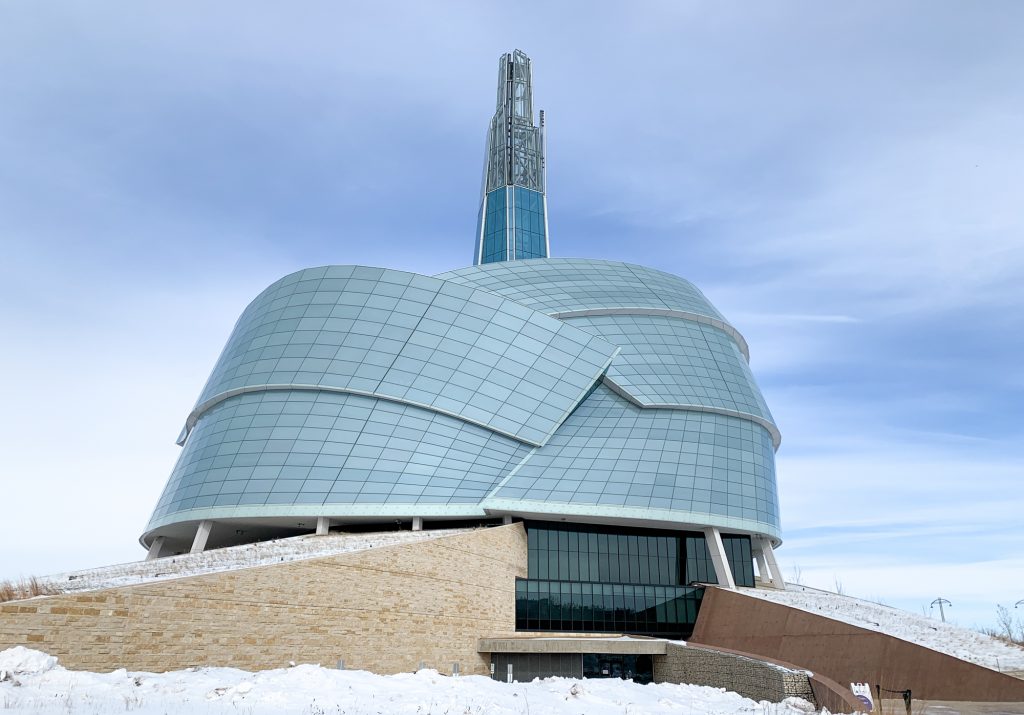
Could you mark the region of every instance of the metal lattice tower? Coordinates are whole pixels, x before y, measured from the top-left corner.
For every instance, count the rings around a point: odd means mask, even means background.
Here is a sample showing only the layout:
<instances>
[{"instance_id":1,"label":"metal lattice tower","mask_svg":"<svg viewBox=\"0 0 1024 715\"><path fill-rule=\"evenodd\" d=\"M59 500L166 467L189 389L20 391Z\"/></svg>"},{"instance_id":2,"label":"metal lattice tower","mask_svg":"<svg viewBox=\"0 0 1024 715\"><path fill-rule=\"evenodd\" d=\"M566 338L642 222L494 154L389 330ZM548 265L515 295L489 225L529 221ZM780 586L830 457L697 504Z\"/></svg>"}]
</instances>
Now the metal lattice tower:
<instances>
[{"instance_id":1,"label":"metal lattice tower","mask_svg":"<svg viewBox=\"0 0 1024 715\"><path fill-rule=\"evenodd\" d=\"M474 264L549 256L549 246L547 220L544 112L540 111L539 126L534 124L532 89L532 70L530 58L520 50L502 55L500 59L496 109L489 126L483 188L474 259Z\"/></svg>"}]
</instances>

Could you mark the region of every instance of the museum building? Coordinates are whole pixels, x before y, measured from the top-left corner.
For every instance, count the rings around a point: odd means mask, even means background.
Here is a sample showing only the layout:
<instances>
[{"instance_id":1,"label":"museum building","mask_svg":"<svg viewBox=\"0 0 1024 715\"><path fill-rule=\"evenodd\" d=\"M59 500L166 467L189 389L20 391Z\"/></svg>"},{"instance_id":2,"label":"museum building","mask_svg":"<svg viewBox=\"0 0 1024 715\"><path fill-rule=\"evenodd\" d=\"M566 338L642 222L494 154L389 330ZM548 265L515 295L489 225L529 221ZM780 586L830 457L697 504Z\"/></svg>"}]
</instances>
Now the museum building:
<instances>
[{"instance_id":1,"label":"museum building","mask_svg":"<svg viewBox=\"0 0 1024 715\"><path fill-rule=\"evenodd\" d=\"M629 633L681 639L691 635L706 584L747 587L755 585L755 559L762 582L779 582L772 549L781 542L774 462L781 435L749 369L747 342L693 284L670 273L612 260L551 258L547 221L544 113L535 126L530 59L518 50L500 57L496 110L490 125L473 265L433 276L365 266L335 265L300 270L271 284L244 310L178 438L182 451L141 540L152 558L308 533L437 529L523 522L527 534L528 573L516 583L516 631Z\"/></svg>"},{"instance_id":2,"label":"museum building","mask_svg":"<svg viewBox=\"0 0 1024 715\"><path fill-rule=\"evenodd\" d=\"M871 679L878 689L926 700L1023 701L1024 680L834 616L836 595L784 584L773 551L781 542L774 459L781 435L749 370L747 342L692 283L660 270L616 261L550 257L543 112L534 124L530 59L518 51L500 57L497 103L490 125L472 265L433 276L366 266L332 265L297 271L271 284L243 311L179 435L182 451L140 541L149 550L145 561L85 570L46 579L46 595L0 602L0 649L21 645L48 652L71 669L161 671L204 665L259 670L303 663L384 673L431 669L447 675L478 674L509 682L548 676L611 677L723 687L760 702L800 697L834 713L867 710L848 685Z\"/></svg>"}]
</instances>

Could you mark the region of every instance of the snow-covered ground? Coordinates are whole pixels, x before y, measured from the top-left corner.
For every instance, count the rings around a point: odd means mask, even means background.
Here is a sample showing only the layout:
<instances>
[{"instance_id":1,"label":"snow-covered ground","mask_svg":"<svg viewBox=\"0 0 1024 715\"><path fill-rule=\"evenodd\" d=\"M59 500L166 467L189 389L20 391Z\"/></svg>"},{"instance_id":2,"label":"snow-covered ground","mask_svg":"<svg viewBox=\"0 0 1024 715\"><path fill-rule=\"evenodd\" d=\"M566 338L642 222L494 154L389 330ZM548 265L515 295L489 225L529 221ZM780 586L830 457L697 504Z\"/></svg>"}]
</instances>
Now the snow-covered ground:
<instances>
[{"instance_id":1,"label":"snow-covered ground","mask_svg":"<svg viewBox=\"0 0 1024 715\"><path fill-rule=\"evenodd\" d=\"M335 533L323 536L299 536L158 559L151 561L142 561L53 575L39 580L61 592L70 593L137 584L196 575L327 556L454 535L469 530L463 529L423 531L401 531L351 534Z\"/></svg>"},{"instance_id":2,"label":"snow-covered ground","mask_svg":"<svg viewBox=\"0 0 1024 715\"><path fill-rule=\"evenodd\" d=\"M553 678L521 684L504 684L483 676L446 677L430 670L381 677L364 671L340 671L309 665L253 673L227 668L198 668L161 674L116 671L104 674L64 670L51 655L19 647L0 652L0 711L28 712L40 715L76 713L98 714L132 712L142 715L198 715L223 713L254 715L484 715L632 715L670 713L677 715L807 715L815 710L810 703L793 697L779 704L759 703L723 689L692 685L664 684L641 685L616 679L584 680Z\"/></svg>"},{"instance_id":3,"label":"snow-covered ground","mask_svg":"<svg viewBox=\"0 0 1024 715\"><path fill-rule=\"evenodd\" d=\"M775 602L851 624L865 629L884 633L986 667L1003 672L1012 671L1024 671L1024 649L974 631L873 602L787 583L787 591L763 589L741 589L739 593Z\"/></svg>"}]
</instances>

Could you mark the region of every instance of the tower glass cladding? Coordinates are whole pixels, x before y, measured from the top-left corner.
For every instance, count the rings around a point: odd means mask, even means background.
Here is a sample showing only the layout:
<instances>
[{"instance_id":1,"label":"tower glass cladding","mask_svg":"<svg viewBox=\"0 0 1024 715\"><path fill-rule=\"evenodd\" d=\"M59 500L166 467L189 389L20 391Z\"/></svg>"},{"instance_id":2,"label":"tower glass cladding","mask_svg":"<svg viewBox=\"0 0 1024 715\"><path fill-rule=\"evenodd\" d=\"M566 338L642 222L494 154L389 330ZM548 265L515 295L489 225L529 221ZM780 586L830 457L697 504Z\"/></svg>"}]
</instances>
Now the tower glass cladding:
<instances>
[{"instance_id":1,"label":"tower glass cladding","mask_svg":"<svg viewBox=\"0 0 1024 715\"><path fill-rule=\"evenodd\" d=\"M496 110L489 127L481 204L478 223L474 265L503 261L548 257L549 253L547 222L544 121L544 112L540 111L540 126L534 126L531 61L523 52L517 50L500 57Z\"/></svg>"}]
</instances>

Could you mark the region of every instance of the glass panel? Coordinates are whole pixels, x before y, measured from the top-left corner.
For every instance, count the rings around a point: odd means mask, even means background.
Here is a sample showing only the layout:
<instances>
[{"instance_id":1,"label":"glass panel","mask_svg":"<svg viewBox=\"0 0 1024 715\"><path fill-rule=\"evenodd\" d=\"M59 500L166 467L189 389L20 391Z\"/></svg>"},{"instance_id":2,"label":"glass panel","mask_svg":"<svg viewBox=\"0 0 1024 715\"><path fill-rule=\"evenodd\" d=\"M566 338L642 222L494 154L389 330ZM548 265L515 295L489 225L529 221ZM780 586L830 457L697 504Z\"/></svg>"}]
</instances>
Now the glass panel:
<instances>
[{"instance_id":1,"label":"glass panel","mask_svg":"<svg viewBox=\"0 0 1024 715\"><path fill-rule=\"evenodd\" d=\"M697 610L695 595L701 590L682 587L680 557L686 553L689 573L706 580L710 567L703 534L539 522L527 522L529 565L526 589L517 589L517 629L589 632L621 632L684 638L691 633ZM727 550L738 557L749 549L749 541L741 537L730 541Z\"/></svg>"}]
</instances>

